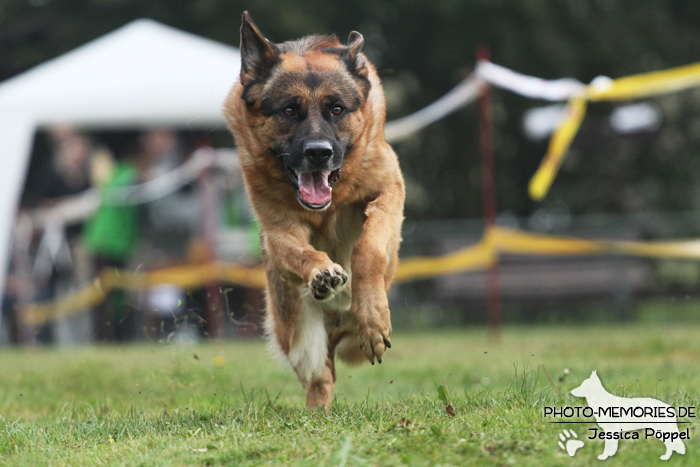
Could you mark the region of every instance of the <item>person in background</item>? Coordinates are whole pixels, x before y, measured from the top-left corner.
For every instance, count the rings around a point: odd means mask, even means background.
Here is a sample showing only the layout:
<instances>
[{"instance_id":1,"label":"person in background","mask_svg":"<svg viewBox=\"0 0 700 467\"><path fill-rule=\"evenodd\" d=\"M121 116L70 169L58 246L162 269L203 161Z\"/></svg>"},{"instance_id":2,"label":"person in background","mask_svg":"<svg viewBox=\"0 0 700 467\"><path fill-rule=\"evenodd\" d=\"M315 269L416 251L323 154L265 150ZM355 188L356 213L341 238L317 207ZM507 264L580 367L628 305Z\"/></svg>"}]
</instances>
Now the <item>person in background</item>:
<instances>
[{"instance_id":1,"label":"person in background","mask_svg":"<svg viewBox=\"0 0 700 467\"><path fill-rule=\"evenodd\" d=\"M93 156L98 152L89 137L70 126L57 126L49 129L48 133L52 158L43 173L42 179L34 195L37 200L38 207L49 208L74 195L78 195L92 187L90 175ZM79 222L68 226L60 224L44 225L41 231L32 268L32 274L36 299L45 300L60 296L84 281L86 274L85 256L81 247L80 237L82 226ZM47 342L60 341L77 328L75 323L61 327L59 323L52 323L39 328L36 336L39 341ZM68 340L80 340L80 337L69 336Z\"/></svg>"},{"instance_id":2,"label":"person in background","mask_svg":"<svg viewBox=\"0 0 700 467\"><path fill-rule=\"evenodd\" d=\"M187 252L191 243L200 233L200 217L201 206L195 183L189 183L144 205L144 218L143 241L140 246L138 254L139 260L149 269L157 269L187 264ZM162 284L146 291L141 298L146 312L144 317L146 324L148 336L153 339L193 340L197 338L196 325L200 321L194 315L184 318L189 309L186 291L176 286L168 284ZM154 129L143 134L141 138L141 150L149 165L144 167L143 178L146 182L163 177L167 177L191 155L192 149L185 138L180 138L174 131L167 129Z\"/></svg>"},{"instance_id":3,"label":"person in background","mask_svg":"<svg viewBox=\"0 0 700 467\"><path fill-rule=\"evenodd\" d=\"M120 269L126 267L139 239L140 221L139 206L114 203L110 198L110 190L137 184L145 161L140 152L138 144L139 136L137 132L123 132L117 140L118 144L117 162L109 180L104 186L102 203L85 225L83 232L83 240L85 248L92 255L96 274L106 269ZM121 290L115 290L110 293L103 303L94 309L94 333L96 341L113 340L126 340L135 334L136 321L127 304L125 292Z\"/></svg>"},{"instance_id":4,"label":"person in background","mask_svg":"<svg viewBox=\"0 0 700 467\"><path fill-rule=\"evenodd\" d=\"M92 150L92 143L88 137L81 133L76 128L69 126L57 126L49 129L49 138L53 154L49 170L45 175L42 196L49 199L57 199L69 195L80 193L90 187L89 172L90 158Z\"/></svg>"},{"instance_id":5,"label":"person in background","mask_svg":"<svg viewBox=\"0 0 700 467\"><path fill-rule=\"evenodd\" d=\"M194 183L190 183L175 191L152 201L144 205L144 243L139 255L150 268L165 267L183 263L186 257L186 252L191 239L199 235L200 227L200 203ZM142 178L145 182L166 176L183 163L191 151L183 145L174 131L167 129L155 129L142 134L140 146L144 159L147 163L143 167Z\"/></svg>"}]
</instances>

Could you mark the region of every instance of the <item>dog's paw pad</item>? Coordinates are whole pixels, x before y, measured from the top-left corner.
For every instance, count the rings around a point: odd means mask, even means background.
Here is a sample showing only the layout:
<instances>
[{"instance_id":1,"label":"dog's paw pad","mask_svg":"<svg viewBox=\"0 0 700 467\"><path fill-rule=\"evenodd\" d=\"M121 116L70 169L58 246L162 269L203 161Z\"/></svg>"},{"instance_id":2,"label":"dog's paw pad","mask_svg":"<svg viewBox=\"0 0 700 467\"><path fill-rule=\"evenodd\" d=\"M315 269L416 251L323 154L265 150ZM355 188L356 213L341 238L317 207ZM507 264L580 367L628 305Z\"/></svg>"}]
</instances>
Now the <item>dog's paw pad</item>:
<instances>
[{"instance_id":1,"label":"dog's paw pad","mask_svg":"<svg viewBox=\"0 0 700 467\"><path fill-rule=\"evenodd\" d=\"M564 429L559 435L559 440L558 445L561 449L566 451L568 455L572 457L576 454L577 450L584 446L584 442L580 440L576 439L577 437L576 433L572 430Z\"/></svg>"},{"instance_id":2,"label":"dog's paw pad","mask_svg":"<svg viewBox=\"0 0 700 467\"><path fill-rule=\"evenodd\" d=\"M333 265L329 267L321 269L315 269L313 272L313 277L309 285L311 291L314 298L318 300L324 300L329 298L341 290L348 280L348 275L339 265Z\"/></svg>"}]
</instances>

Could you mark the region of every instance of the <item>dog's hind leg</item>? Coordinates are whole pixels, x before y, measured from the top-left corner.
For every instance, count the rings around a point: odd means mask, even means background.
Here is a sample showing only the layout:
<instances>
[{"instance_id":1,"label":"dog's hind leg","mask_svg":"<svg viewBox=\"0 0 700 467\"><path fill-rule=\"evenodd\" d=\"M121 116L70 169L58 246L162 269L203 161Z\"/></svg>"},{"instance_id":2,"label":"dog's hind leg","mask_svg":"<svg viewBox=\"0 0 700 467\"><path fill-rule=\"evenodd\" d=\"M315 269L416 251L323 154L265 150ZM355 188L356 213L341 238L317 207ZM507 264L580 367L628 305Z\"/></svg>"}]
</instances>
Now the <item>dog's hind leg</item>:
<instances>
[{"instance_id":1,"label":"dog's hind leg","mask_svg":"<svg viewBox=\"0 0 700 467\"><path fill-rule=\"evenodd\" d=\"M274 355L284 361L289 361L293 331L301 303L301 298L297 289L288 285L275 269L268 265L267 276L265 331L268 340L268 347Z\"/></svg>"},{"instance_id":2,"label":"dog's hind leg","mask_svg":"<svg viewBox=\"0 0 700 467\"><path fill-rule=\"evenodd\" d=\"M329 356L326 361L326 365L321 372L322 373L310 383L306 384L306 404L308 408L314 408L322 406L327 410L330 406L332 401L332 397L336 376L333 357Z\"/></svg>"},{"instance_id":3,"label":"dog's hind leg","mask_svg":"<svg viewBox=\"0 0 700 467\"><path fill-rule=\"evenodd\" d=\"M307 405L314 401L321 403L325 403L332 393L334 378L333 366L328 364L328 339L323 312L310 295L305 295L302 299L293 327L288 358L297 375L299 380L307 390ZM319 397L309 397L309 391L314 391Z\"/></svg>"},{"instance_id":4,"label":"dog's hind leg","mask_svg":"<svg viewBox=\"0 0 700 467\"><path fill-rule=\"evenodd\" d=\"M323 311L317 301L303 288L294 287L284 280L276 269L266 261L267 271L267 298L266 333L268 337L268 345L274 354L288 361L295 371L300 382L307 391L307 406L330 405L335 377L332 358L328 363L328 340ZM267 259L264 251L263 258Z\"/></svg>"}]
</instances>

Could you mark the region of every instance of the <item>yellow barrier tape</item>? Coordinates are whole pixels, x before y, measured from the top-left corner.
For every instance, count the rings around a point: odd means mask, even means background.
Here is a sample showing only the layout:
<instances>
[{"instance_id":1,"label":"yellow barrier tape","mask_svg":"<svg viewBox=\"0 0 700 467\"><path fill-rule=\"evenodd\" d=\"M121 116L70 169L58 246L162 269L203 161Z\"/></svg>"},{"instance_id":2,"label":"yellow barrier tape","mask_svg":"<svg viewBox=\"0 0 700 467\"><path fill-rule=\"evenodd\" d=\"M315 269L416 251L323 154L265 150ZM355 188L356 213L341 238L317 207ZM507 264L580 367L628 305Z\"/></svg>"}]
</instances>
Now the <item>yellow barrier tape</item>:
<instances>
[{"instance_id":1,"label":"yellow barrier tape","mask_svg":"<svg viewBox=\"0 0 700 467\"><path fill-rule=\"evenodd\" d=\"M261 267L251 268L233 264L209 263L211 264L180 266L145 272L129 272L121 270L104 270L92 284L65 297L50 302L31 305L24 307L22 315L24 323L28 325L41 325L58 318L65 317L80 313L101 303L110 291L116 288L135 291L165 284L177 286L187 290L208 284L219 282L232 282L250 288L263 288L265 284L265 273Z\"/></svg>"},{"instance_id":2,"label":"yellow barrier tape","mask_svg":"<svg viewBox=\"0 0 700 467\"><path fill-rule=\"evenodd\" d=\"M251 268L233 264L211 263L209 264L180 266L150 271L146 273L121 274L120 280L114 287L136 290L166 284L177 286L184 289L188 289L206 284L218 282L232 282L250 288L263 288L265 284L265 277L264 270L260 267Z\"/></svg>"},{"instance_id":3,"label":"yellow barrier tape","mask_svg":"<svg viewBox=\"0 0 700 467\"><path fill-rule=\"evenodd\" d=\"M533 233L511 228L493 227L486 232L482 241L472 246L438 257L414 257L401 260L395 279L396 284L448 274L486 269L495 263L499 254L561 256L616 254L636 257L685 259L700 260L700 240L661 242L640 242L597 240L588 240ZM91 285L68 296L48 303L36 304L24 307L21 314L24 323L28 325L41 325L59 318L74 315L99 304L112 289L141 290L164 284L174 285L186 289L219 282L236 283L249 288L263 288L265 284L265 272L262 267L251 268L233 264L212 263L200 265L172 267L148 272L103 271Z\"/></svg>"},{"instance_id":4,"label":"yellow barrier tape","mask_svg":"<svg viewBox=\"0 0 700 467\"><path fill-rule=\"evenodd\" d=\"M567 107L567 114L566 118L559 128L551 138L548 151L536 173L532 178L529 185L529 194L533 200L540 201L547 193L556 175L563 160L563 156L566 152L577 132L585 115L587 101L583 98L574 98L569 103Z\"/></svg>"},{"instance_id":5,"label":"yellow barrier tape","mask_svg":"<svg viewBox=\"0 0 700 467\"><path fill-rule=\"evenodd\" d=\"M613 251L619 254L630 256L657 258L668 258L681 259L700 260L700 241L693 241L663 242L636 243L638 242L616 242L613 246Z\"/></svg>"},{"instance_id":6,"label":"yellow barrier tape","mask_svg":"<svg viewBox=\"0 0 700 467\"><path fill-rule=\"evenodd\" d=\"M486 268L495 263L496 259L496 251L487 241L483 241L477 244L440 257L418 257L403 259L400 263L395 278L395 282L400 283L418 279L427 278L451 273L482 269Z\"/></svg>"},{"instance_id":7,"label":"yellow barrier tape","mask_svg":"<svg viewBox=\"0 0 700 467\"><path fill-rule=\"evenodd\" d=\"M586 106L585 101L619 100L639 98L679 91L700 85L700 63L685 66L662 71L640 74L617 79L604 84L592 84L587 86L583 95L570 100L568 106L569 114L553 135L547 152L540 166L532 178L529 185L529 194L533 200L540 201L548 192L572 141L577 133L584 115Z\"/></svg>"},{"instance_id":8,"label":"yellow barrier tape","mask_svg":"<svg viewBox=\"0 0 700 467\"><path fill-rule=\"evenodd\" d=\"M173 285L185 289L189 289L217 282L235 283L250 288L263 288L265 284L265 272L262 267L250 268L237 265L213 263L210 264L174 267L145 272L133 272L104 270L94 283L66 297L49 302L26 306L23 310L24 323L30 325L41 325L58 318L73 315L99 304L112 289L141 290L164 284ZM483 269L495 263L495 253L492 246L481 242L473 246L439 257L419 257L402 260L399 265L395 280L398 283L452 273Z\"/></svg>"},{"instance_id":9,"label":"yellow barrier tape","mask_svg":"<svg viewBox=\"0 0 700 467\"><path fill-rule=\"evenodd\" d=\"M517 255L564 255L562 256L613 254L638 257L700 260L700 240L663 241L655 242L643 242L600 240L586 240L526 232L521 230L501 227L495 227L487 233L488 240L498 252Z\"/></svg>"},{"instance_id":10,"label":"yellow barrier tape","mask_svg":"<svg viewBox=\"0 0 700 467\"><path fill-rule=\"evenodd\" d=\"M103 301L107 292L101 286L97 278L93 284L63 298L58 299L52 302L44 304L26 306L20 315L24 324L29 325L42 325L59 318L71 316L79 313L88 308L94 307Z\"/></svg>"},{"instance_id":11,"label":"yellow barrier tape","mask_svg":"<svg viewBox=\"0 0 700 467\"><path fill-rule=\"evenodd\" d=\"M585 255L606 253L605 243L593 240L585 240L530 233L521 230L501 227L493 227L487 234L488 240L498 252L519 255Z\"/></svg>"},{"instance_id":12,"label":"yellow barrier tape","mask_svg":"<svg viewBox=\"0 0 700 467\"><path fill-rule=\"evenodd\" d=\"M609 100L622 100L640 98L683 90L692 87L700 85L700 62L690 65L654 72L634 75L613 80L610 85L602 86L591 85L587 86L587 99L596 101Z\"/></svg>"}]
</instances>

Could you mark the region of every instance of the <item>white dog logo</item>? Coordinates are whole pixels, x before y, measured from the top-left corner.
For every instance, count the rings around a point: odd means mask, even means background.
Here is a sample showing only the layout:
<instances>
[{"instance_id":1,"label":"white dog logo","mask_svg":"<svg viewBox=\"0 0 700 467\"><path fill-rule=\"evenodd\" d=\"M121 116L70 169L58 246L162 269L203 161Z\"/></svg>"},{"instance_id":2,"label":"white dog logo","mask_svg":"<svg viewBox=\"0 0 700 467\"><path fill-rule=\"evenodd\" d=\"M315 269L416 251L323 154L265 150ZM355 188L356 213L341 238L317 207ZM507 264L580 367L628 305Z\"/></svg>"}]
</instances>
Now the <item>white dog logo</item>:
<instances>
[{"instance_id":1,"label":"white dog logo","mask_svg":"<svg viewBox=\"0 0 700 467\"><path fill-rule=\"evenodd\" d=\"M631 398L619 397L607 392L603 386L595 370L580 386L570 391L573 396L585 398L603 432L597 436L605 441L604 451L598 458L603 460L613 455L617 450L619 439L630 439L624 433L643 429L647 438L650 434L664 442L667 451L661 456L661 460L668 460L674 451L680 454L685 454L685 446L681 438L685 433L679 432L676 420L676 411L670 405L652 398ZM634 433L634 438L638 438L638 434Z\"/></svg>"}]
</instances>

